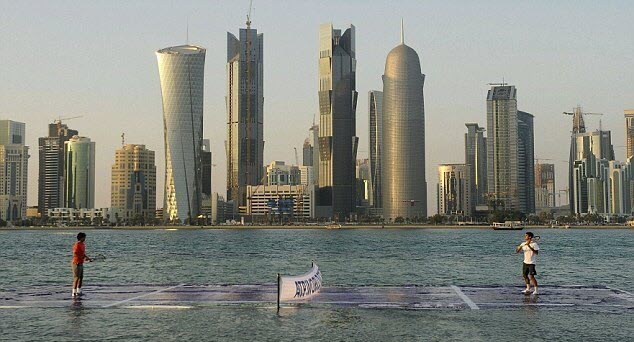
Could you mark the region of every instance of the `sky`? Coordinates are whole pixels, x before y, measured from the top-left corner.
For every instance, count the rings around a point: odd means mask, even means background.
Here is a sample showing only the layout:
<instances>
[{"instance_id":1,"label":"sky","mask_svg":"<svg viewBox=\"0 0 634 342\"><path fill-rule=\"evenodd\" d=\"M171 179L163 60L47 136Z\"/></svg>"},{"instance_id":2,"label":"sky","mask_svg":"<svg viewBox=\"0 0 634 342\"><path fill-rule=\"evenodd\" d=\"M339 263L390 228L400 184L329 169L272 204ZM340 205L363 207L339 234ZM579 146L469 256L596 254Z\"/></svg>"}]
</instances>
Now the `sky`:
<instances>
[{"instance_id":1,"label":"sky","mask_svg":"<svg viewBox=\"0 0 634 342\"><path fill-rule=\"evenodd\" d=\"M270 1L254 0L251 26L264 34L264 114L265 164L278 159L294 164L294 147L298 148L301 163L301 146L318 111L317 88L318 24L331 22L337 28L356 26L357 70L357 134L360 139L359 158L368 157L368 90L382 90L381 78L388 52L400 42L400 20L404 19L405 43L418 52L426 79L424 91L429 214L436 213L437 164L464 162L464 123L475 122L486 127L486 96L489 83L505 81L517 87L518 109L535 115L535 157L556 164L556 189L567 188L567 163L572 118L561 114L580 104L586 112L599 112L605 115L585 117L590 131L601 127L611 131L617 159L625 160L624 109L634 108L634 39L632 35L633 1L383 1ZM206 48L204 115L204 135L211 140L213 156L213 191L225 194L226 87L226 31L236 34L244 25L250 1L0 1L0 118L26 122L26 142L30 147L28 205L37 205L38 137L47 135L47 124L60 117L82 116L66 123L97 143L96 207L110 207L110 176L115 150L121 146L121 133L125 133L126 143L138 143L156 151L158 207L163 201L164 157L161 95L155 50L186 43L189 22L189 42Z\"/></svg>"}]
</instances>

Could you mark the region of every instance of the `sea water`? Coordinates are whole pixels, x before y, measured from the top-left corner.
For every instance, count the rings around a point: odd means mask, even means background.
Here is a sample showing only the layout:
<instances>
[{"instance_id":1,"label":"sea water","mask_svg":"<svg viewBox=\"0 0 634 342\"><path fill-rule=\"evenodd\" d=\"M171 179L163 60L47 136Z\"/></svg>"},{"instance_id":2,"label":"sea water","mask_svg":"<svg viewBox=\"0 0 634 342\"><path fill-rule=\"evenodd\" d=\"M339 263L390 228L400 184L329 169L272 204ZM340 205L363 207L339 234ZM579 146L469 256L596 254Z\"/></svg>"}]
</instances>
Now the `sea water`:
<instances>
[{"instance_id":1,"label":"sea water","mask_svg":"<svg viewBox=\"0 0 634 342\"><path fill-rule=\"evenodd\" d=\"M634 333L632 312L609 313L598 310L556 310L533 306L480 310L432 310L364 309L353 307L299 307L283 310L278 314L271 304L226 306L208 305L186 310L131 310L125 307L103 308L84 308L73 304L70 298L72 276L70 263L76 231L0 231L0 292L45 285L68 291L70 304L65 308L30 308L0 309L0 340L16 341L133 340L179 341L184 340L321 340L330 341L443 340L499 341L522 339L555 341L602 340L627 340ZM273 284L278 273L293 275L306 272L314 260L323 272L323 286L375 286L524 285L521 276L522 255L513 253L523 239L523 231L498 231L479 229L344 229L337 230L307 229L241 229L209 230L87 230L86 250L88 255L104 254L106 260L86 264L84 283L111 285L140 284L169 285L180 284ZM604 285L630 292L634 290L631 273L634 268L634 230L584 229L532 230L541 237L537 268L539 285ZM539 291L547 296L547 288Z\"/></svg>"}]
</instances>

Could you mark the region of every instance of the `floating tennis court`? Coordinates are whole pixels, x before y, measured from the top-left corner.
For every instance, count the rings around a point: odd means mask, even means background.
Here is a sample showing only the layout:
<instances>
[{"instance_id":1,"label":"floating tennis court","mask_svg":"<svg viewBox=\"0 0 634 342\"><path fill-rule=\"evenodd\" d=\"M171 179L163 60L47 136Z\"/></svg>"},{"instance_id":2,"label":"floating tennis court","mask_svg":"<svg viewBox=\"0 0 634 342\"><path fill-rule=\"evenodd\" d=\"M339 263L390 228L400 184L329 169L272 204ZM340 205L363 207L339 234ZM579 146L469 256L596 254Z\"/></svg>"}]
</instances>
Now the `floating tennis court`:
<instances>
[{"instance_id":1,"label":"floating tennis court","mask_svg":"<svg viewBox=\"0 0 634 342\"><path fill-rule=\"evenodd\" d=\"M478 310L501 309L514 310L529 307L551 310L579 310L599 312L634 313L634 295L626 291L605 286L586 286L569 285L565 286L544 286L539 288L540 295L521 295L523 287L501 286L397 286L323 287L317 296L304 302L283 305L282 307L320 308L339 307L352 307L368 309L441 310ZM0 310L35 308L62 308L80 304L82 308L107 309L121 308L138 309L191 309L225 305L232 306L276 307L277 285L207 285L171 284L167 285L92 285L83 287L84 295L81 300L72 300L69 286L36 286L0 291Z\"/></svg>"}]
</instances>

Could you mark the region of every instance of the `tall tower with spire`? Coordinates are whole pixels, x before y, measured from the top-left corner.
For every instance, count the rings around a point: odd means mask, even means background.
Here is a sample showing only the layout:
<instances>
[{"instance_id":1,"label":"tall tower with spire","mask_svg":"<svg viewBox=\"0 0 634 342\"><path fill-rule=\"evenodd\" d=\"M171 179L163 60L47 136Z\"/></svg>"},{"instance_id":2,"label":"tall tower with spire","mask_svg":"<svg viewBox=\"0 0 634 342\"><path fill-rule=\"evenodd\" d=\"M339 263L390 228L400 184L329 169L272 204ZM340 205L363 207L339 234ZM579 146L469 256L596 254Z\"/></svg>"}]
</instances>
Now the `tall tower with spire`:
<instances>
[{"instance_id":1,"label":"tall tower with spire","mask_svg":"<svg viewBox=\"0 0 634 342\"><path fill-rule=\"evenodd\" d=\"M427 185L425 175L425 119L423 90L425 75L421 73L420 61L417 53L404 43L403 23L401 21L401 43L390 51L386 59L385 70L383 77L383 99L381 157L382 197L383 215L385 219L427 217Z\"/></svg>"}]
</instances>

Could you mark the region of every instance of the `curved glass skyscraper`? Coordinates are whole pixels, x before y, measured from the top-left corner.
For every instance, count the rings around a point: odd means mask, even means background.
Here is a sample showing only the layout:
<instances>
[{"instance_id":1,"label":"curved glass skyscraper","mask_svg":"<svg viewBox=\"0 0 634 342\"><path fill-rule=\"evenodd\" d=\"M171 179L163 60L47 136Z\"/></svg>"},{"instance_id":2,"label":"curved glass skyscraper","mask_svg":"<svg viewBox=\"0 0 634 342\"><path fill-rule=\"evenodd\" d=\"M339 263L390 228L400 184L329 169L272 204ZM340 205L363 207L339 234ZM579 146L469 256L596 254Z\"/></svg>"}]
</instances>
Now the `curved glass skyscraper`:
<instances>
[{"instance_id":1,"label":"curved glass skyscraper","mask_svg":"<svg viewBox=\"0 0 634 342\"><path fill-rule=\"evenodd\" d=\"M74 136L65 143L65 168L64 207L77 209L86 208L94 208L95 170L95 143L86 137Z\"/></svg>"},{"instance_id":2,"label":"curved glass skyscraper","mask_svg":"<svg viewBox=\"0 0 634 342\"><path fill-rule=\"evenodd\" d=\"M183 222L188 219L196 218L200 212L202 191L202 161L201 154L203 143L203 100L205 49L197 46L188 45L167 48L157 51L157 55L163 104L163 111L165 147L165 161L166 167L164 201L164 216L166 220Z\"/></svg>"},{"instance_id":3,"label":"curved glass skyscraper","mask_svg":"<svg viewBox=\"0 0 634 342\"><path fill-rule=\"evenodd\" d=\"M420 62L417 53L410 47L402 43L391 50L387 57L383 79L383 116L381 152L381 168L383 215L385 219L427 217L427 208L425 168L425 133L423 87L425 75L421 74Z\"/></svg>"}]
</instances>

